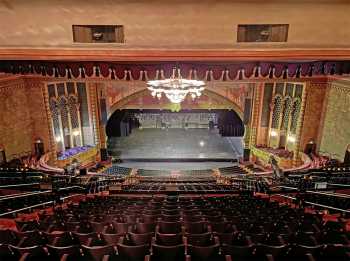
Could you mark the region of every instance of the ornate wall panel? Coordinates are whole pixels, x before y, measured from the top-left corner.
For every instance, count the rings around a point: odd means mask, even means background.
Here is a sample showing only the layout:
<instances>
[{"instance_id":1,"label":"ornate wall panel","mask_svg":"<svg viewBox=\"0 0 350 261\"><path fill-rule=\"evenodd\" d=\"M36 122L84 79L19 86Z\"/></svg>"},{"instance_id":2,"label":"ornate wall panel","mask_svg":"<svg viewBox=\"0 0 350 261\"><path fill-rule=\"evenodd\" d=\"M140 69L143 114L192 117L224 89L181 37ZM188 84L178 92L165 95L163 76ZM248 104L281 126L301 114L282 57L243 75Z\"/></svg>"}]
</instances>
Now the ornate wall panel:
<instances>
[{"instance_id":1,"label":"ornate wall panel","mask_svg":"<svg viewBox=\"0 0 350 261\"><path fill-rule=\"evenodd\" d=\"M346 80L333 81L335 82L330 83L328 97L328 102L326 107L322 137L320 149L320 153L322 153L326 155L330 155L340 160L344 159L345 150L350 142L350 82Z\"/></svg>"},{"instance_id":2,"label":"ornate wall panel","mask_svg":"<svg viewBox=\"0 0 350 261\"><path fill-rule=\"evenodd\" d=\"M35 79L29 78L25 79L14 76L0 78L0 143L5 150L7 160L24 156L31 155L34 151L34 142L38 139L43 140L45 152L50 150L50 138L44 96L44 86L42 82Z\"/></svg>"}]
</instances>

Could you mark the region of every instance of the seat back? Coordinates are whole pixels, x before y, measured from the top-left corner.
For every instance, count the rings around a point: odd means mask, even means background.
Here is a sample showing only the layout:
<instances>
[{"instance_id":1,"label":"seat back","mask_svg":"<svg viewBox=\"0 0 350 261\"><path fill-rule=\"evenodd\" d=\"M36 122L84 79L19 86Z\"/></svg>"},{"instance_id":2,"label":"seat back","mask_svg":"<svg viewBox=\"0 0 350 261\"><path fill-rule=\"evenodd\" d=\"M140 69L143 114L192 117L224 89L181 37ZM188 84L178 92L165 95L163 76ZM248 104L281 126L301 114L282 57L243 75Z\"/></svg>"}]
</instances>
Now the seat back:
<instances>
[{"instance_id":1,"label":"seat back","mask_svg":"<svg viewBox=\"0 0 350 261\"><path fill-rule=\"evenodd\" d=\"M118 250L118 254L121 260L129 261L143 261L145 257L145 255L148 255L149 253L149 245L147 244L134 246L130 246L122 244L119 243L117 246Z\"/></svg>"},{"instance_id":2,"label":"seat back","mask_svg":"<svg viewBox=\"0 0 350 261\"><path fill-rule=\"evenodd\" d=\"M139 245L150 244L154 235L153 233L136 234L131 232L127 235L127 237L132 244L135 245Z\"/></svg>"},{"instance_id":3,"label":"seat back","mask_svg":"<svg viewBox=\"0 0 350 261\"><path fill-rule=\"evenodd\" d=\"M113 246L108 245L106 246L97 246L91 247L83 245L82 246L82 247L84 255L84 259L98 261L102 260L105 255L106 257L106 255L110 257L116 256L115 250L114 250Z\"/></svg>"},{"instance_id":4,"label":"seat back","mask_svg":"<svg viewBox=\"0 0 350 261\"><path fill-rule=\"evenodd\" d=\"M142 234L144 233L155 232L156 227L156 223L136 223L134 229L133 233L138 233Z\"/></svg>"},{"instance_id":5,"label":"seat back","mask_svg":"<svg viewBox=\"0 0 350 261\"><path fill-rule=\"evenodd\" d=\"M159 228L159 232L162 233L170 234L174 234L182 232L182 226L180 222L166 222L162 221L158 223Z\"/></svg>"},{"instance_id":6,"label":"seat back","mask_svg":"<svg viewBox=\"0 0 350 261\"><path fill-rule=\"evenodd\" d=\"M220 259L219 250L219 245L217 244L210 246L197 246L189 245L188 249L188 253L191 257L191 261L213 261L218 260Z\"/></svg>"},{"instance_id":7,"label":"seat back","mask_svg":"<svg viewBox=\"0 0 350 261\"><path fill-rule=\"evenodd\" d=\"M183 244L183 238L182 234L168 234L156 233L156 242L158 245L171 246L182 244Z\"/></svg>"},{"instance_id":8,"label":"seat back","mask_svg":"<svg viewBox=\"0 0 350 261\"><path fill-rule=\"evenodd\" d=\"M185 247L183 244L171 246L163 246L156 244L152 244L153 255L152 256L152 261L154 260L159 261L157 260L172 261L178 261L185 260Z\"/></svg>"}]
</instances>

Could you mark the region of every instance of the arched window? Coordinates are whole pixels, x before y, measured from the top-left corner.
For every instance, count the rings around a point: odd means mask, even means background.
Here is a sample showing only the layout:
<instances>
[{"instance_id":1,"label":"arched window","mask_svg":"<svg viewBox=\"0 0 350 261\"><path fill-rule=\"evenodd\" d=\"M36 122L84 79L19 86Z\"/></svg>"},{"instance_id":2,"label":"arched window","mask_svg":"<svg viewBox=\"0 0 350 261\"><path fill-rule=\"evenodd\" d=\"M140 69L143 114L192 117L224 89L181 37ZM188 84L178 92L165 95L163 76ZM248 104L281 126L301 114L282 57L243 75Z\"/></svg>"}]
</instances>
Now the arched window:
<instances>
[{"instance_id":1,"label":"arched window","mask_svg":"<svg viewBox=\"0 0 350 261\"><path fill-rule=\"evenodd\" d=\"M53 126L54 132L55 137L60 137L61 135L60 131L59 116L59 112L57 103L55 99L53 98L51 99L50 100L50 105L49 103L51 113L52 115Z\"/></svg>"},{"instance_id":2,"label":"arched window","mask_svg":"<svg viewBox=\"0 0 350 261\"><path fill-rule=\"evenodd\" d=\"M70 96L68 101L68 105L71 118L72 129L76 129L80 127L78 113L78 103L76 97L72 96Z\"/></svg>"},{"instance_id":3,"label":"arched window","mask_svg":"<svg viewBox=\"0 0 350 261\"><path fill-rule=\"evenodd\" d=\"M284 105L282 119L282 124L281 129L286 130L288 129L289 120L292 107L292 101L291 97L287 96L284 101Z\"/></svg>"},{"instance_id":4,"label":"arched window","mask_svg":"<svg viewBox=\"0 0 350 261\"><path fill-rule=\"evenodd\" d=\"M294 135L296 132L298 121L299 116L301 107L301 101L298 97L297 99L295 99L293 103L291 117L291 125L290 130Z\"/></svg>"},{"instance_id":5,"label":"arched window","mask_svg":"<svg viewBox=\"0 0 350 261\"><path fill-rule=\"evenodd\" d=\"M271 127L275 129L279 128L280 118L282 107L282 97L280 95L276 95L274 99L274 104L272 118L272 125Z\"/></svg>"},{"instance_id":6,"label":"arched window","mask_svg":"<svg viewBox=\"0 0 350 261\"><path fill-rule=\"evenodd\" d=\"M62 95L59 99L59 107L61 115L61 120L63 132L63 136L65 137L71 135L70 134L69 122L67 101L65 97L63 96ZM69 143L70 145L69 139L67 139L65 138L65 143L64 143L66 147L70 147Z\"/></svg>"}]
</instances>

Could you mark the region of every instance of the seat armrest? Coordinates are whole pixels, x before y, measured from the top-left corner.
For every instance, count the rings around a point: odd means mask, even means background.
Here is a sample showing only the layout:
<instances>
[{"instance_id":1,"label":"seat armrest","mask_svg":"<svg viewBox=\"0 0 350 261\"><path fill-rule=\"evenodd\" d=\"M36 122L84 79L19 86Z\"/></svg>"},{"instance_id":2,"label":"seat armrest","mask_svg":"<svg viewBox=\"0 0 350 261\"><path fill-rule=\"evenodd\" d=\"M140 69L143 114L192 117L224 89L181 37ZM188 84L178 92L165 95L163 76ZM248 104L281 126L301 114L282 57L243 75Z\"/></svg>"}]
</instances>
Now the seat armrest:
<instances>
[{"instance_id":1,"label":"seat armrest","mask_svg":"<svg viewBox=\"0 0 350 261\"><path fill-rule=\"evenodd\" d=\"M220 241L218 236L214 236L214 240L215 244L220 244Z\"/></svg>"},{"instance_id":2,"label":"seat armrest","mask_svg":"<svg viewBox=\"0 0 350 261\"><path fill-rule=\"evenodd\" d=\"M225 255L225 261L232 261L232 259L231 255Z\"/></svg>"},{"instance_id":3,"label":"seat armrest","mask_svg":"<svg viewBox=\"0 0 350 261\"><path fill-rule=\"evenodd\" d=\"M27 260L30 254L26 252L27 253L25 253L20 257L19 261L23 261Z\"/></svg>"},{"instance_id":4,"label":"seat armrest","mask_svg":"<svg viewBox=\"0 0 350 261\"><path fill-rule=\"evenodd\" d=\"M144 261L151 261L151 256L149 255L145 255Z\"/></svg>"},{"instance_id":5,"label":"seat armrest","mask_svg":"<svg viewBox=\"0 0 350 261\"><path fill-rule=\"evenodd\" d=\"M315 261L315 259L311 253L306 253L308 254L305 254L307 258L308 261Z\"/></svg>"},{"instance_id":6,"label":"seat armrest","mask_svg":"<svg viewBox=\"0 0 350 261\"><path fill-rule=\"evenodd\" d=\"M102 261L108 261L110 257L110 255L104 255L102 259Z\"/></svg>"},{"instance_id":7,"label":"seat armrest","mask_svg":"<svg viewBox=\"0 0 350 261\"><path fill-rule=\"evenodd\" d=\"M66 253L64 254L63 254L60 260L61 261L67 261L69 256L70 255Z\"/></svg>"},{"instance_id":8,"label":"seat armrest","mask_svg":"<svg viewBox=\"0 0 350 261\"><path fill-rule=\"evenodd\" d=\"M19 247L24 247L22 246L26 239L27 241L28 237L26 236L24 236L17 245Z\"/></svg>"},{"instance_id":9,"label":"seat armrest","mask_svg":"<svg viewBox=\"0 0 350 261\"><path fill-rule=\"evenodd\" d=\"M274 261L274 259L272 255L270 254L266 254L266 257L268 261Z\"/></svg>"},{"instance_id":10,"label":"seat armrest","mask_svg":"<svg viewBox=\"0 0 350 261\"><path fill-rule=\"evenodd\" d=\"M128 228L128 232L132 232L132 225L129 225Z\"/></svg>"},{"instance_id":11,"label":"seat armrest","mask_svg":"<svg viewBox=\"0 0 350 261\"><path fill-rule=\"evenodd\" d=\"M119 244L123 244L125 235L124 235L120 237L119 236L118 243Z\"/></svg>"},{"instance_id":12,"label":"seat armrest","mask_svg":"<svg viewBox=\"0 0 350 261\"><path fill-rule=\"evenodd\" d=\"M190 255L186 255L185 258L186 261L191 261L191 256Z\"/></svg>"},{"instance_id":13,"label":"seat armrest","mask_svg":"<svg viewBox=\"0 0 350 261\"><path fill-rule=\"evenodd\" d=\"M208 223L207 227L207 231L211 233L212 231L212 229L210 225Z\"/></svg>"},{"instance_id":14,"label":"seat armrest","mask_svg":"<svg viewBox=\"0 0 350 261\"><path fill-rule=\"evenodd\" d=\"M184 236L182 237L183 241L183 243L186 247L188 244L188 240L186 236Z\"/></svg>"}]
</instances>

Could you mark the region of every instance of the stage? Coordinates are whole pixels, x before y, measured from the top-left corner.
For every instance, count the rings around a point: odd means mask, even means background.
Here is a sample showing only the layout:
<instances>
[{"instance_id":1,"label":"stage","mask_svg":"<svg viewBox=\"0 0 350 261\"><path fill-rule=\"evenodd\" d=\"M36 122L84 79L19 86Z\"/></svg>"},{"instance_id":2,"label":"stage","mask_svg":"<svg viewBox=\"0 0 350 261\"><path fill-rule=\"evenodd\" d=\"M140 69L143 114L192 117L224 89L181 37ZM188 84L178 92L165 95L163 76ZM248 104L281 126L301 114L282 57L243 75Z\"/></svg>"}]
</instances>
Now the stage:
<instances>
[{"instance_id":1,"label":"stage","mask_svg":"<svg viewBox=\"0 0 350 261\"><path fill-rule=\"evenodd\" d=\"M119 158L123 161L134 161L146 159L148 161L163 161L161 159L177 161L185 161L188 159L201 161L210 159L210 161L226 161L237 160L242 153L238 148L242 148L242 137L237 137L234 147L224 138L219 135L217 129L210 130L208 129L182 129L134 129L130 135L125 137L114 137L108 139L108 151L110 156Z\"/></svg>"}]
</instances>

